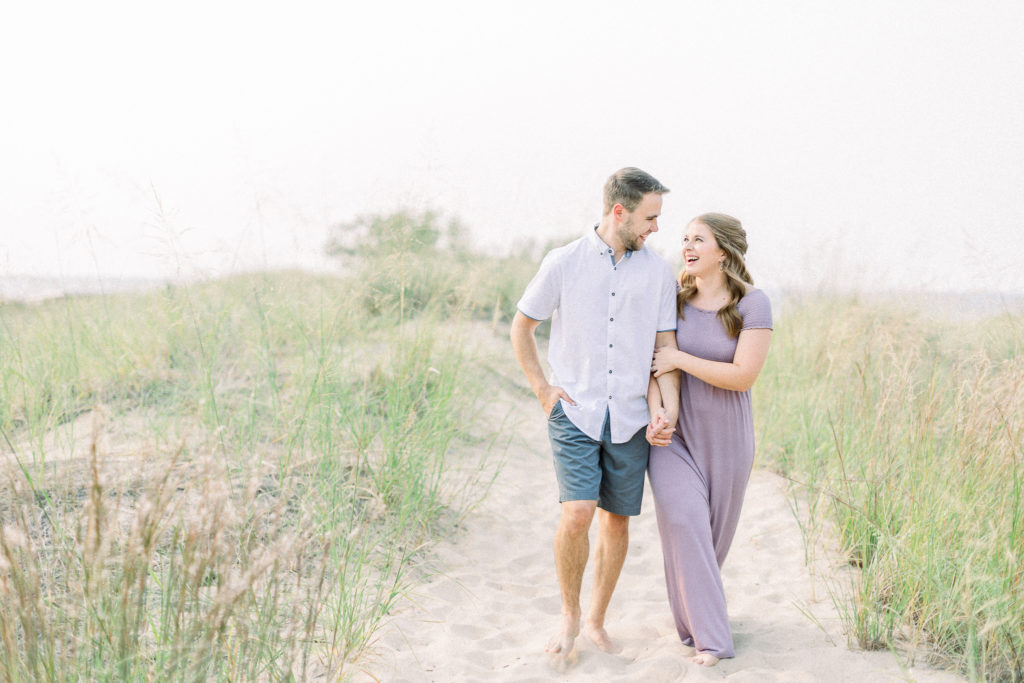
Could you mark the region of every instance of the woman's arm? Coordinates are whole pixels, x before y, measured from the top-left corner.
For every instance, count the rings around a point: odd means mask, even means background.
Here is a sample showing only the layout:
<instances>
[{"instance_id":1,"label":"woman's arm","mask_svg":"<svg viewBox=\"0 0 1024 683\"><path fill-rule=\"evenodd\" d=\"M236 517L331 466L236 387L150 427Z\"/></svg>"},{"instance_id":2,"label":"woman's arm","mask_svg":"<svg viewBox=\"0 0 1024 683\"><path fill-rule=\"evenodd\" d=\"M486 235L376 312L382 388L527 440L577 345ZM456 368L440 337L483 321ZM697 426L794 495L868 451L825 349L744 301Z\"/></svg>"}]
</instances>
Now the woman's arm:
<instances>
[{"instance_id":1,"label":"woman's arm","mask_svg":"<svg viewBox=\"0 0 1024 683\"><path fill-rule=\"evenodd\" d=\"M760 372L766 359L770 343L771 329L764 328L740 331L733 362L718 362L700 358L684 352L668 348L656 348L652 369L655 377L678 369L719 388L736 391L745 391L750 389Z\"/></svg>"}]
</instances>

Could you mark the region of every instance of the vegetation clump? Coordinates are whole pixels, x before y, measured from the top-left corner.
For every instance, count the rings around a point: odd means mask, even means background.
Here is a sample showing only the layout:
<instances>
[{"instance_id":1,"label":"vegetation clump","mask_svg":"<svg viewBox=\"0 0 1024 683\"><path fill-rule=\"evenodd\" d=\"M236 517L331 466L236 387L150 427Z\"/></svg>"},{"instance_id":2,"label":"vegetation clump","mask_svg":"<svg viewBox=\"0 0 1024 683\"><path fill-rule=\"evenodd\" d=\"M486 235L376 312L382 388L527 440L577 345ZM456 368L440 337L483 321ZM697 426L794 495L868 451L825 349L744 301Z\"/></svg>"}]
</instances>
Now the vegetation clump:
<instances>
[{"instance_id":1,"label":"vegetation clump","mask_svg":"<svg viewBox=\"0 0 1024 683\"><path fill-rule=\"evenodd\" d=\"M828 519L854 571L838 574L850 577L850 586L834 584L836 604L849 634L860 647L924 649L977 680L1024 681L1024 410L1024 320L1009 314L957 323L929 318L893 304L881 307L839 297L797 302L779 322L768 363L755 391L761 458L801 485L809 504L811 525Z\"/></svg>"},{"instance_id":2,"label":"vegetation clump","mask_svg":"<svg viewBox=\"0 0 1024 683\"><path fill-rule=\"evenodd\" d=\"M0 306L0 428L4 487L0 488L0 671L4 680L225 680L339 678L351 672L398 599L421 574L423 550L448 530L486 490L488 456L502 445L474 433L483 393L473 374L483 361L464 340L474 318L497 320L510 316L508 292L521 288L514 273L527 271L519 262L443 248L431 214L367 218L372 227L336 277L266 272L144 293L72 298L30 306Z\"/></svg>"}]
</instances>

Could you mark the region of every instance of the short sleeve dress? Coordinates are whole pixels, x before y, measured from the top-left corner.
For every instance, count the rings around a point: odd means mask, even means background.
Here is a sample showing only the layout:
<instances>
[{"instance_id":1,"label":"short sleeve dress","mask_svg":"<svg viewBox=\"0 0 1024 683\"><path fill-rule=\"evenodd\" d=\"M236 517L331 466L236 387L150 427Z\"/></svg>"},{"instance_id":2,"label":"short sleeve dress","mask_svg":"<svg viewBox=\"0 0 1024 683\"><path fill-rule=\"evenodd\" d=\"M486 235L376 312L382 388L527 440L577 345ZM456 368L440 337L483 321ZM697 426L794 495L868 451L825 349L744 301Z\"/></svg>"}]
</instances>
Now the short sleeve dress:
<instances>
[{"instance_id":1,"label":"short sleeve dress","mask_svg":"<svg viewBox=\"0 0 1024 683\"><path fill-rule=\"evenodd\" d=\"M680 638L686 644L720 658L735 656L720 571L734 536L754 456L754 434L750 392L721 389L682 372L679 421L669 446L651 448L648 474L653 491L664 558L669 599ZM677 320L677 342L681 351L717 362L732 362L739 339L730 339L715 311L704 310L686 304L683 318ZM760 290L750 290L736 305L743 322L742 330L773 327L769 297Z\"/></svg>"}]
</instances>

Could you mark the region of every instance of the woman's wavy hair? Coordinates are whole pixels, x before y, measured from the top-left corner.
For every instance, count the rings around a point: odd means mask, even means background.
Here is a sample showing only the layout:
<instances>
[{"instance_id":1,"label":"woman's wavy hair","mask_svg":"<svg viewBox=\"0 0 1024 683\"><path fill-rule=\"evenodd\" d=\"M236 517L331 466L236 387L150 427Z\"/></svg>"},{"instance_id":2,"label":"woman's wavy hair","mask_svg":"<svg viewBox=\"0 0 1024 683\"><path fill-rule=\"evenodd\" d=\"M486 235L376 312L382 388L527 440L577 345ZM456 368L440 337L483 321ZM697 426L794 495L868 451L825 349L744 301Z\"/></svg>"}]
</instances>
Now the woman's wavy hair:
<instances>
[{"instance_id":1,"label":"woman's wavy hair","mask_svg":"<svg viewBox=\"0 0 1024 683\"><path fill-rule=\"evenodd\" d=\"M753 280L746 268L744 257L747 250L746 233L738 219L722 213L705 213L694 218L691 222L699 222L708 227L714 237L718 247L726 253L722 266L730 296L729 302L718 311L718 316L731 339L737 337L742 328L743 320L737 310L737 304L747 291L747 285L753 285ZM684 304L696 295L697 289L694 276L688 275L684 268L680 277L680 290L677 296L677 308L679 317L684 319Z\"/></svg>"}]
</instances>

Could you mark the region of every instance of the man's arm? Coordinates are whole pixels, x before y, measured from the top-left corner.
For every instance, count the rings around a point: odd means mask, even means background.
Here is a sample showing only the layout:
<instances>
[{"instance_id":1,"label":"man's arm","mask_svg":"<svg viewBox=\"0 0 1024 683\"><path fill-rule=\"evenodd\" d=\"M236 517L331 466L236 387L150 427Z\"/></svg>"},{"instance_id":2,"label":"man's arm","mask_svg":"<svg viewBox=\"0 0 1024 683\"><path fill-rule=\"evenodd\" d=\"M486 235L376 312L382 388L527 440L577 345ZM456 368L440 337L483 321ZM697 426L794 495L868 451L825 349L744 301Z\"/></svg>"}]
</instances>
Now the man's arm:
<instances>
[{"instance_id":1,"label":"man's arm","mask_svg":"<svg viewBox=\"0 0 1024 683\"><path fill-rule=\"evenodd\" d=\"M532 319L517 310L511 325L510 338L515 356L522 369L546 416L550 414L556 403L560 398L575 406L575 403L561 387L551 385L547 380L540 362L539 353L535 337L535 331L541 321ZM678 379L676 391L678 395Z\"/></svg>"},{"instance_id":2,"label":"man's arm","mask_svg":"<svg viewBox=\"0 0 1024 683\"><path fill-rule=\"evenodd\" d=\"M668 422L670 429L674 429L679 417L680 383L680 371L665 372L656 378L665 412L665 416ZM655 343L656 352L660 349L667 348L678 351L675 329L657 333Z\"/></svg>"},{"instance_id":3,"label":"man's arm","mask_svg":"<svg viewBox=\"0 0 1024 683\"><path fill-rule=\"evenodd\" d=\"M649 379L648 396L647 396L650 420L646 430L645 437L652 446L667 446L670 442L673 428L668 425L662 400L660 389L657 381L652 375Z\"/></svg>"}]
</instances>

